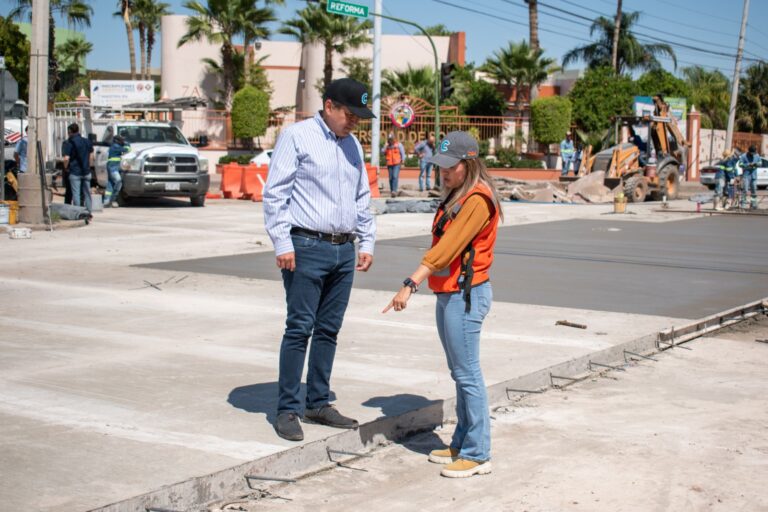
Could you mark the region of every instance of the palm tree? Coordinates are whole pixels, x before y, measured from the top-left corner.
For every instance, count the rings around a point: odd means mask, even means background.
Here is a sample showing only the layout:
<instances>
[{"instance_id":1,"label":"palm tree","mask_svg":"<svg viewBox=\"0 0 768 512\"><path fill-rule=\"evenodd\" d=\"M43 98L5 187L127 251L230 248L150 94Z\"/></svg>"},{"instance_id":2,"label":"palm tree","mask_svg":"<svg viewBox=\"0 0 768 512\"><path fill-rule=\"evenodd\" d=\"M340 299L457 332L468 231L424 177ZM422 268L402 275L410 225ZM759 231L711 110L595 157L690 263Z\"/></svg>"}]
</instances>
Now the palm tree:
<instances>
[{"instance_id":1,"label":"palm tree","mask_svg":"<svg viewBox=\"0 0 768 512\"><path fill-rule=\"evenodd\" d=\"M768 63L760 62L749 67L746 71L746 75L741 79L737 107L737 122L740 129L746 131L750 131L754 133L765 133L768 129L768 89L766 85L768 81Z\"/></svg>"},{"instance_id":2,"label":"palm tree","mask_svg":"<svg viewBox=\"0 0 768 512\"><path fill-rule=\"evenodd\" d=\"M317 4L310 5L297 12L297 17L284 23L279 32L293 37L303 44L321 43L325 49L323 87L327 88L333 78L333 53L343 54L349 49L357 48L372 41L367 33L372 27L372 23L367 20L361 22L352 17L334 15L326 12L326 0L322 0Z\"/></svg>"},{"instance_id":3,"label":"palm tree","mask_svg":"<svg viewBox=\"0 0 768 512\"><path fill-rule=\"evenodd\" d=\"M129 50L129 56L131 80L135 80L136 76L136 66L135 45L133 31L132 11L134 0L117 0L118 12L114 13L114 16L121 18L125 26Z\"/></svg>"},{"instance_id":4,"label":"palm tree","mask_svg":"<svg viewBox=\"0 0 768 512\"><path fill-rule=\"evenodd\" d=\"M528 4L529 12L529 38L531 49L535 51L539 49L538 28L538 15L537 0L524 0Z\"/></svg>"},{"instance_id":5,"label":"palm tree","mask_svg":"<svg viewBox=\"0 0 768 512\"><path fill-rule=\"evenodd\" d=\"M68 25L74 28L90 27L93 9L87 0L49 0L49 45L48 62L49 70L48 85L49 99L52 98L53 91L58 87L58 65L55 52L55 22L54 13L57 13L65 19ZM32 0L16 0L16 5L9 14L10 19L20 20L28 16L31 22Z\"/></svg>"},{"instance_id":6,"label":"palm tree","mask_svg":"<svg viewBox=\"0 0 768 512\"><path fill-rule=\"evenodd\" d=\"M87 56L93 49L93 44L80 37L76 37L66 41L57 47L58 58L65 72L71 72L76 75L80 75L80 71L85 65L85 60Z\"/></svg>"},{"instance_id":7,"label":"palm tree","mask_svg":"<svg viewBox=\"0 0 768 512\"><path fill-rule=\"evenodd\" d=\"M714 129L726 129L730 99L730 82L726 76L719 71L707 71L702 66L685 67L682 71L692 91L690 98L692 105L696 106L701 114L703 127L711 129L709 162L712 162L714 157Z\"/></svg>"},{"instance_id":8,"label":"palm tree","mask_svg":"<svg viewBox=\"0 0 768 512\"><path fill-rule=\"evenodd\" d=\"M449 36L455 32L450 30L443 24L436 24L436 25L425 27L424 30L428 35L433 36ZM416 35L422 35L422 32L417 32Z\"/></svg>"},{"instance_id":9,"label":"palm tree","mask_svg":"<svg viewBox=\"0 0 768 512\"><path fill-rule=\"evenodd\" d=\"M255 0L207 0L207 5L203 5L199 0L187 0L183 6L191 10L196 14L186 19L187 31L178 42L179 47L190 42L206 39L209 43L221 45L221 63L220 68L223 85L224 106L227 111L231 111L236 74L234 38L238 35L250 35L257 34L261 37L266 37L270 34L266 27L246 24L247 21L273 19L273 11L268 8L257 8ZM265 4L276 3L265 0ZM258 10L258 14L249 13Z\"/></svg>"},{"instance_id":10,"label":"palm tree","mask_svg":"<svg viewBox=\"0 0 768 512\"><path fill-rule=\"evenodd\" d=\"M155 0L133 0L132 16L139 33L141 55L140 56L140 73L142 78L148 80L151 74L149 69L151 61L151 55L155 42L155 34L160 28L160 23L162 16L169 14L169 4Z\"/></svg>"},{"instance_id":11,"label":"palm tree","mask_svg":"<svg viewBox=\"0 0 768 512\"><path fill-rule=\"evenodd\" d=\"M245 54L243 73L245 77L249 77L252 56L250 50L252 42L259 39L266 39L271 34L266 24L277 20L274 15L273 10L266 7L262 8L257 8L254 4L251 8L241 11L241 17L239 21L240 28L243 38L244 56ZM283 0L274 0L270 3L283 4Z\"/></svg>"},{"instance_id":12,"label":"palm tree","mask_svg":"<svg viewBox=\"0 0 768 512\"><path fill-rule=\"evenodd\" d=\"M656 69L662 66L656 57L665 56L671 58L676 69L677 63L675 53L670 45L661 43L647 44L641 44L632 32L632 26L639 20L640 12L623 13L621 17L617 53L617 68L619 74L637 69L644 70ZM582 59L592 69L603 66L612 67L612 55L615 20L600 16L594 20L590 28L590 35L598 34L598 40L590 44L575 48L566 53L562 62L563 67Z\"/></svg>"},{"instance_id":13,"label":"palm tree","mask_svg":"<svg viewBox=\"0 0 768 512\"><path fill-rule=\"evenodd\" d=\"M435 94L435 72L432 67L426 66L418 68L414 68L409 64L406 70L400 71L384 70L382 78L382 94L386 96L395 95L406 95L417 98L432 100Z\"/></svg>"}]
</instances>

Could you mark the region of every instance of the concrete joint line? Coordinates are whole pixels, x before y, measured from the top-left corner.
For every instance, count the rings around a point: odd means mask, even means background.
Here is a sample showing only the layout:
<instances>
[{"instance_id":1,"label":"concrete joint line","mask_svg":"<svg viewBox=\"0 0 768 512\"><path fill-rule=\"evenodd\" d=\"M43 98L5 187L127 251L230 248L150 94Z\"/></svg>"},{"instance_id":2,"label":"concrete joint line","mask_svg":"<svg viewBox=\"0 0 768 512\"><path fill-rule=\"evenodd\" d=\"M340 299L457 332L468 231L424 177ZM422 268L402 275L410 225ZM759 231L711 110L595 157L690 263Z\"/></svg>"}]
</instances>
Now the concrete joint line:
<instances>
[{"instance_id":1,"label":"concrete joint line","mask_svg":"<svg viewBox=\"0 0 768 512\"><path fill-rule=\"evenodd\" d=\"M184 511L201 507L253 489L243 483L246 477L273 482L277 486L338 466L339 463L329 462L329 446L333 445L337 450L360 456L365 452L420 432L432 430L455 416L455 396L400 415L380 418L360 426L358 430L350 430L217 472L169 485L157 490L89 511L94 512L133 512L151 509L157 512L170 505ZM749 318L765 311L766 298L701 319L686 325L648 335L492 385L487 388L489 407L509 404L511 393L540 393L553 385L553 378L574 381L586 378L585 372L595 360L628 362L627 355L657 362L650 354L660 353L656 343L660 340L669 342L671 334L678 345ZM737 312L737 320L722 321Z\"/></svg>"}]
</instances>

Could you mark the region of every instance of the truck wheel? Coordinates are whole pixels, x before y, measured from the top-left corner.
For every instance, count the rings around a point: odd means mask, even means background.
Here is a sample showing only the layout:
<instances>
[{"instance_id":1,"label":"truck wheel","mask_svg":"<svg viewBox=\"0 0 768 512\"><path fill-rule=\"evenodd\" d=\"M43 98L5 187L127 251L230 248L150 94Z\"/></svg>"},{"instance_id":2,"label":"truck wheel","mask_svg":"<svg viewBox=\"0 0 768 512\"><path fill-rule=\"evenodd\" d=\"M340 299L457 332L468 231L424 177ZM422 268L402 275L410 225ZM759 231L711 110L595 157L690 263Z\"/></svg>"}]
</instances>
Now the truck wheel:
<instances>
[{"instance_id":1,"label":"truck wheel","mask_svg":"<svg viewBox=\"0 0 768 512\"><path fill-rule=\"evenodd\" d=\"M679 173L674 165L667 165L658 173L659 185L659 189L656 194L656 199L660 201L665 195L668 200L673 200L678 198L679 192Z\"/></svg>"},{"instance_id":2,"label":"truck wheel","mask_svg":"<svg viewBox=\"0 0 768 512\"><path fill-rule=\"evenodd\" d=\"M636 203L640 203L645 201L648 188L647 183L643 176L639 175L636 175L629 178L624 184L624 194L628 202Z\"/></svg>"},{"instance_id":3,"label":"truck wheel","mask_svg":"<svg viewBox=\"0 0 768 512\"><path fill-rule=\"evenodd\" d=\"M191 205L194 207L203 207L205 202L205 194L197 196L191 196L190 199Z\"/></svg>"}]
</instances>

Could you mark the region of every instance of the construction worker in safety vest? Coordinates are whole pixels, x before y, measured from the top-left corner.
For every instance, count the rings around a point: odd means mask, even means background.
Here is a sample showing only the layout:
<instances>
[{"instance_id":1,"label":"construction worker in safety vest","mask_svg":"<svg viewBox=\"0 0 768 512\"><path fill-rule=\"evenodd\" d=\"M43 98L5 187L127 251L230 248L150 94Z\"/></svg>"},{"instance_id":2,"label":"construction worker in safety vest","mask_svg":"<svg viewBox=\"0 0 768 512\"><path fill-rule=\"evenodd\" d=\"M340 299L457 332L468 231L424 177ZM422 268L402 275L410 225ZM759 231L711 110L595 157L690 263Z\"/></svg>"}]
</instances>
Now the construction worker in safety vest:
<instances>
[{"instance_id":1,"label":"construction worker in safety vest","mask_svg":"<svg viewBox=\"0 0 768 512\"><path fill-rule=\"evenodd\" d=\"M560 144L560 149L562 160L562 167L561 176L567 176L569 172L571 164L575 158L575 151L574 144L572 140L572 135L570 132L566 132L566 138Z\"/></svg>"},{"instance_id":2,"label":"construction worker in safety vest","mask_svg":"<svg viewBox=\"0 0 768 512\"><path fill-rule=\"evenodd\" d=\"M396 197L398 190L398 184L400 168L405 159L405 151L402 143L396 141L394 133L389 133L387 143L384 149L384 153L388 172L390 189L392 197Z\"/></svg>"},{"instance_id":3,"label":"construction worker in safety vest","mask_svg":"<svg viewBox=\"0 0 768 512\"><path fill-rule=\"evenodd\" d=\"M457 424L449 446L434 450L427 456L430 462L443 465L441 475L451 479L491 473L491 432L487 393L480 365L480 335L483 322L491 307L492 293L489 271L492 264L499 220L503 217L500 197L479 153L478 143L469 133L457 131L448 133L438 145L436 154L428 161L439 167L442 178L442 201L433 220L431 249L424 254L417 269L404 280L401 288L384 310L402 311L421 283L426 280L437 301L436 314L437 330L457 392L456 406Z\"/></svg>"},{"instance_id":4,"label":"construction worker in safety vest","mask_svg":"<svg viewBox=\"0 0 768 512\"><path fill-rule=\"evenodd\" d=\"M747 153L741 155L738 163L743 172L742 179L743 192L741 202L741 207L746 209L746 197L748 193L751 195L750 209L757 209L757 169L760 165L762 158L757 152L756 146L750 145Z\"/></svg>"},{"instance_id":5,"label":"construction worker in safety vest","mask_svg":"<svg viewBox=\"0 0 768 512\"><path fill-rule=\"evenodd\" d=\"M736 165L738 161L738 157L735 153L733 149L725 150L722 154L722 160L716 165L715 188L715 194L713 202L713 208L718 211L723 210L725 201L733 198L733 181L736 175Z\"/></svg>"},{"instance_id":6,"label":"construction worker in safety vest","mask_svg":"<svg viewBox=\"0 0 768 512\"><path fill-rule=\"evenodd\" d=\"M130 146L126 145L124 138L119 135L113 137L112 143L108 151L107 168L108 181L104 199L104 206L107 207L113 206L118 207L117 198L122 187L122 180L120 172L120 163L123 155L130 152Z\"/></svg>"}]
</instances>

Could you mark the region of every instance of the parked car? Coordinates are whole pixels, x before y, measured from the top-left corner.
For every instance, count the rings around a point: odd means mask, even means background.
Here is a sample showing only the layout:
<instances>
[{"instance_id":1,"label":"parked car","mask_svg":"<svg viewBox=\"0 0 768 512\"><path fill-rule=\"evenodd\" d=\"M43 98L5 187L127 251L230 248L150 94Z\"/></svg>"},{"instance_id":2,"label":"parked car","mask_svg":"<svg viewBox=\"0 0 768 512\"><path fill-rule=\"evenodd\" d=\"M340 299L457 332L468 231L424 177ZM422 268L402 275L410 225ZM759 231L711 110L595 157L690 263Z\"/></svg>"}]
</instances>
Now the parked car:
<instances>
[{"instance_id":1,"label":"parked car","mask_svg":"<svg viewBox=\"0 0 768 512\"><path fill-rule=\"evenodd\" d=\"M715 177L717 169L716 165L712 166L707 166L702 168L700 172L700 183L706 186L710 189L715 189ZM768 159L762 158L761 163L757 170L757 184L758 188L768 188Z\"/></svg>"},{"instance_id":2,"label":"parked car","mask_svg":"<svg viewBox=\"0 0 768 512\"><path fill-rule=\"evenodd\" d=\"M260 165L269 165L273 151L272 149L266 149L268 150L263 150L259 153L254 156L250 161L251 164Z\"/></svg>"}]
</instances>

